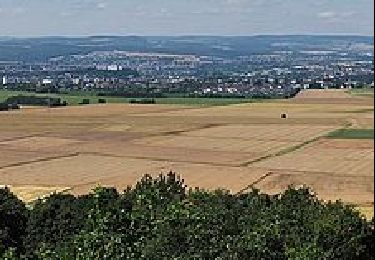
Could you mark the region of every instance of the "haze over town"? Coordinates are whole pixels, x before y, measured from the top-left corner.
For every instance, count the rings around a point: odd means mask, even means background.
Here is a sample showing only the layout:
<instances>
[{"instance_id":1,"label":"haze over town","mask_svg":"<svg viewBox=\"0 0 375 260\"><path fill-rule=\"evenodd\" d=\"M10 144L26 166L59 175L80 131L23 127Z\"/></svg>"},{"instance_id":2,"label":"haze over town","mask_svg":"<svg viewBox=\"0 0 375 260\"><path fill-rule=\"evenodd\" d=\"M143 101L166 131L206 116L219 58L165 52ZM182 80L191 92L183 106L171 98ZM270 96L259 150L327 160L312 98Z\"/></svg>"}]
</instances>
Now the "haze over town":
<instances>
[{"instance_id":1,"label":"haze over town","mask_svg":"<svg viewBox=\"0 0 375 260\"><path fill-rule=\"evenodd\" d=\"M15 36L48 36L116 35L239 35L274 34L340 34L373 35L374 27L374 15L373 11L374 1L370 0L228 0L156 0L152 1L144 0L63 0L0 0L0 35Z\"/></svg>"}]
</instances>

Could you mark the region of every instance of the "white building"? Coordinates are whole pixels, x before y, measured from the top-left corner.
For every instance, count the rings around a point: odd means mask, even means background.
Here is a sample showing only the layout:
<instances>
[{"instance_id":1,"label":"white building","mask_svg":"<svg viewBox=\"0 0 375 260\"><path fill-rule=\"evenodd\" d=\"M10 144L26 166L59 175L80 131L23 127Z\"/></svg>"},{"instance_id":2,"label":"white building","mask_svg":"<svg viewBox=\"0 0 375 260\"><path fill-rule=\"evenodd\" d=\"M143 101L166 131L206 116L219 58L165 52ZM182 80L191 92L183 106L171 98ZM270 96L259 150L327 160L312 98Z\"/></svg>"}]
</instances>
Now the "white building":
<instances>
[{"instance_id":1,"label":"white building","mask_svg":"<svg viewBox=\"0 0 375 260\"><path fill-rule=\"evenodd\" d=\"M47 85L52 84L52 79L47 78L42 80L42 84Z\"/></svg>"},{"instance_id":2,"label":"white building","mask_svg":"<svg viewBox=\"0 0 375 260\"><path fill-rule=\"evenodd\" d=\"M78 78L73 78L72 80L73 84L78 85L80 83L80 79Z\"/></svg>"},{"instance_id":3,"label":"white building","mask_svg":"<svg viewBox=\"0 0 375 260\"><path fill-rule=\"evenodd\" d=\"M107 65L107 70L110 71L118 71L119 69L117 65L109 65L108 67Z\"/></svg>"}]
</instances>

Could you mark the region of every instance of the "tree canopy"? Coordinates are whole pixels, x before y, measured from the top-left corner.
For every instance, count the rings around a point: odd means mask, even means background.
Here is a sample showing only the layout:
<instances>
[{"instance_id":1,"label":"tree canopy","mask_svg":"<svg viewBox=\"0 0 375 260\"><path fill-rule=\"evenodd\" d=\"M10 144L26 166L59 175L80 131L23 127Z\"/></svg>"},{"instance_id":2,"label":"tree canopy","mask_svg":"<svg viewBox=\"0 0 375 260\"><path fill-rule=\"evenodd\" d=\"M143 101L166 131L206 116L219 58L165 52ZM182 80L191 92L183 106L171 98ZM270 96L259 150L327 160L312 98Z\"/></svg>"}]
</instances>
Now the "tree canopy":
<instances>
[{"instance_id":1,"label":"tree canopy","mask_svg":"<svg viewBox=\"0 0 375 260\"><path fill-rule=\"evenodd\" d=\"M200 189L188 189L182 180L173 172L156 178L146 175L133 187L120 192L113 188L97 188L87 195L75 197L71 195L57 194L37 201L28 207L14 196L7 188L0 190L0 259L7 259L373 259L372 253L374 241L374 221L368 221L352 208L338 201L325 203L321 201L307 188L289 188L282 194L271 196L254 189L247 193L233 194L224 190L209 191Z\"/></svg>"}]
</instances>

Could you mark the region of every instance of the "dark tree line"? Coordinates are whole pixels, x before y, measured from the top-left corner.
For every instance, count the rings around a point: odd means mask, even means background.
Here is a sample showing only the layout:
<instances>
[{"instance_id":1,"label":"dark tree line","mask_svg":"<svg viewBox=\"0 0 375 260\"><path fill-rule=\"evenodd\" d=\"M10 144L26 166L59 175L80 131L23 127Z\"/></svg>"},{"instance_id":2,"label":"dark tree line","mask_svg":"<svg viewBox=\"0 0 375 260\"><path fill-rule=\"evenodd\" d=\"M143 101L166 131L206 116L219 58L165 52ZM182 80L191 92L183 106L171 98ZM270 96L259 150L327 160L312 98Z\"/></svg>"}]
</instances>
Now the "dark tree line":
<instances>
[{"instance_id":1,"label":"dark tree line","mask_svg":"<svg viewBox=\"0 0 375 260\"><path fill-rule=\"evenodd\" d=\"M223 190L211 191L196 189L187 189L182 180L172 173L154 179L146 175L132 188L128 188L122 194L111 188L97 188L90 194L77 197L70 195L56 194L27 206L6 188L0 190L0 259L374 259L372 253L374 242L374 221L368 221L352 208L339 202L324 203L311 194L308 189L289 189L277 196L262 194L255 190L242 194L235 195Z\"/></svg>"},{"instance_id":2,"label":"dark tree line","mask_svg":"<svg viewBox=\"0 0 375 260\"><path fill-rule=\"evenodd\" d=\"M38 96L32 95L28 96L24 95L18 95L7 98L4 103L7 104L27 105L46 106L55 106L53 107L62 106L66 106L68 102L64 101L61 101L61 99L47 96Z\"/></svg>"}]
</instances>

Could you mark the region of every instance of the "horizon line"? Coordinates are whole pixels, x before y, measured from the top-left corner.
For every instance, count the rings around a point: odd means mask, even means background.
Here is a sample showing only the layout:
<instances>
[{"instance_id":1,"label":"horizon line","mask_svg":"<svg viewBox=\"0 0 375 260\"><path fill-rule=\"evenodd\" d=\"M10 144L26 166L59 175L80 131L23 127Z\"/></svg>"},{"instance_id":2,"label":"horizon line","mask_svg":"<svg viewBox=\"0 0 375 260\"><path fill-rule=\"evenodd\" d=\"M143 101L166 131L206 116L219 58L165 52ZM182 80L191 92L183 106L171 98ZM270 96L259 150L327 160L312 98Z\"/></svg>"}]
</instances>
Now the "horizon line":
<instances>
[{"instance_id":1,"label":"horizon line","mask_svg":"<svg viewBox=\"0 0 375 260\"><path fill-rule=\"evenodd\" d=\"M275 36L273 37L281 36L279 37L286 36L297 36L301 37L306 36L313 36L317 37L321 36L328 37L369 37L374 38L374 35L359 34L343 33L329 33L325 34L315 33L304 33L298 34L300 33L288 34L274 34L240 34L230 35L208 34L189 34L171 35L165 34L167 35L161 35L157 34L153 35L141 34L103 34L71 35L67 34L55 35L0 35L0 38L13 38L17 39L28 38L78 38L107 37L270 37Z\"/></svg>"}]
</instances>

